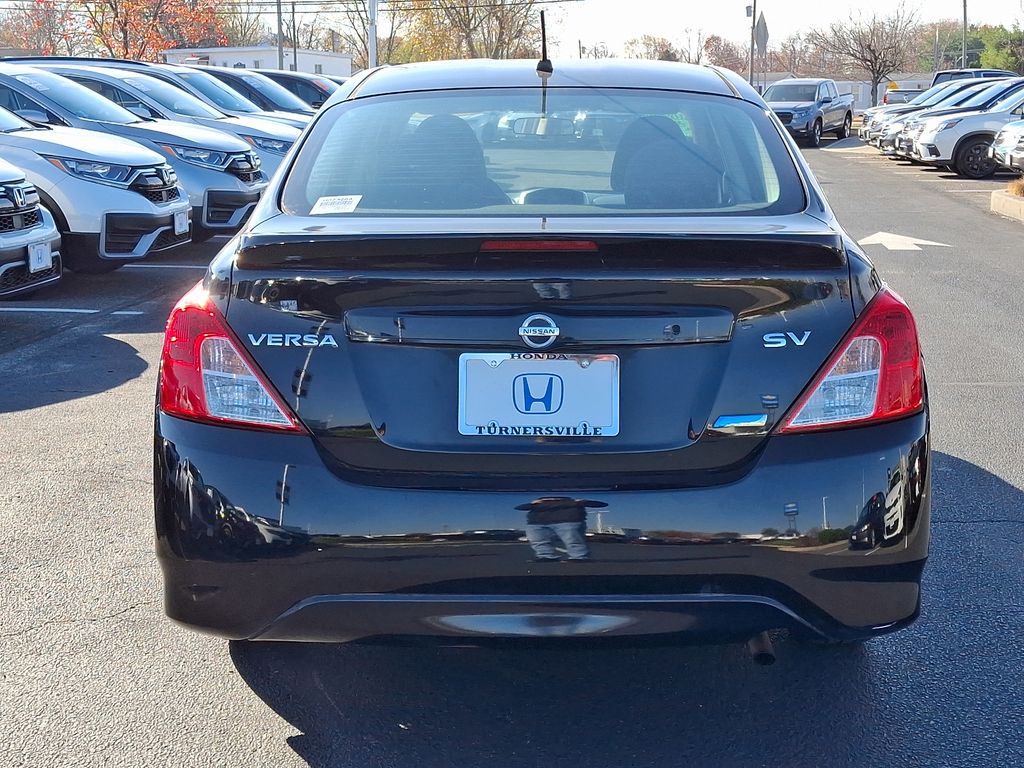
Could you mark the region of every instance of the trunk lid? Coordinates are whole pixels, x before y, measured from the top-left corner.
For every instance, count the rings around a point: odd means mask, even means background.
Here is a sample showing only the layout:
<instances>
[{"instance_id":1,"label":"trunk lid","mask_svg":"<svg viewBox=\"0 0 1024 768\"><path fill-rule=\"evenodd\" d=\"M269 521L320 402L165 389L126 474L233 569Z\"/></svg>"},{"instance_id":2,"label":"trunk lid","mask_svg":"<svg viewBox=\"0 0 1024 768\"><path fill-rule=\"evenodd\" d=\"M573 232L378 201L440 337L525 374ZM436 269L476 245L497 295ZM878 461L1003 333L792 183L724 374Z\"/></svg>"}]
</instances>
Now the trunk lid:
<instances>
[{"instance_id":1,"label":"trunk lid","mask_svg":"<svg viewBox=\"0 0 1024 768\"><path fill-rule=\"evenodd\" d=\"M327 464L350 480L371 484L431 488L583 489L705 486L733 481L751 469L772 430L854 321L847 262L840 235L817 219L803 215L770 222L710 221L685 236L656 231L667 224L652 221L649 235L624 235L594 227L587 233L516 232L500 235L422 234L379 234L325 229L322 219L275 219L240 240L226 318L240 340L315 437ZM544 389L552 377L574 376L581 359L595 364L592 387L599 402L618 399L618 430L524 430L483 429L460 431L465 410L510 398L506 411L532 394L531 411L547 411L575 382L559 383L553 396ZM544 335L519 335L524 323L540 314L558 326L558 338L540 350L527 342L548 343ZM489 383L466 367L485 364L508 371ZM460 364L464 354L480 359Z\"/></svg>"}]
</instances>

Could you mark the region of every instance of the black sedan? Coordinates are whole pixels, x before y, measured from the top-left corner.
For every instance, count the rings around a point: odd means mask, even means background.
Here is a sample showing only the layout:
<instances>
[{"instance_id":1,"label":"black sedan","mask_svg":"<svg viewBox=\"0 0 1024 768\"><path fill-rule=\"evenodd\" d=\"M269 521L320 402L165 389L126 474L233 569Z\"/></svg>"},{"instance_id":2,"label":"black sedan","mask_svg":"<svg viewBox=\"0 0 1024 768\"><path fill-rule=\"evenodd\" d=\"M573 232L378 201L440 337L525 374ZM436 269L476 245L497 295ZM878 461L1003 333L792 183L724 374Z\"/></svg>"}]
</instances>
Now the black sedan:
<instances>
[{"instance_id":1,"label":"black sedan","mask_svg":"<svg viewBox=\"0 0 1024 768\"><path fill-rule=\"evenodd\" d=\"M904 627L917 618L929 533L929 421L924 374L914 317L837 222L794 144L748 84L729 71L663 62L556 62L550 76L526 61L463 61L389 67L356 75L321 109L239 235L215 258L204 280L180 300L168 320L160 373L155 436L155 512L168 615L194 628L236 639L331 641L417 634L459 643L495 638L666 636L710 641L741 640L781 627L812 640L858 641ZM614 142L566 142L563 114L632 115ZM500 113L538 118L506 121L526 140L480 143L473 121ZM870 516L879 536L854 535Z\"/></svg>"},{"instance_id":2,"label":"black sedan","mask_svg":"<svg viewBox=\"0 0 1024 768\"><path fill-rule=\"evenodd\" d=\"M291 91L263 74L243 69L207 66L195 68L206 72L220 80L264 110L271 112L289 112L311 116L315 110Z\"/></svg>"},{"instance_id":3,"label":"black sedan","mask_svg":"<svg viewBox=\"0 0 1024 768\"><path fill-rule=\"evenodd\" d=\"M326 76L294 71L263 69L256 71L282 86L313 108L318 109L325 103L338 88L339 84L333 79Z\"/></svg>"}]
</instances>

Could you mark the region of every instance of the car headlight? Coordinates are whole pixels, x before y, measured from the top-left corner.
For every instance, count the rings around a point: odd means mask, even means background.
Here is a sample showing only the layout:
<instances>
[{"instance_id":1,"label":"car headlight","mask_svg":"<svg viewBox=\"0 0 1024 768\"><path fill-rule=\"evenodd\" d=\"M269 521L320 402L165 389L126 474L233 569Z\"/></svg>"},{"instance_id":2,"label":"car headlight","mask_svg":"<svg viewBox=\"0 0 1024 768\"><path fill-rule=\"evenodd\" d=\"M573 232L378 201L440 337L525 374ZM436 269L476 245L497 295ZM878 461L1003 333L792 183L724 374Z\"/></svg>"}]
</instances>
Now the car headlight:
<instances>
[{"instance_id":1,"label":"car headlight","mask_svg":"<svg viewBox=\"0 0 1024 768\"><path fill-rule=\"evenodd\" d=\"M950 119L952 120L947 120L940 123L937 128L937 131L941 131L949 129L957 125L961 122L961 119Z\"/></svg>"},{"instance_id":2,"label":"car headlight","mask_svg":"<svg viewBox=\"0 0 1024 768\"><path fill-rule=\"evenodd\" d=\"M189 147L169 145L163 145L163 149L170 155L183 161L207 168L222 169L227 161L227 153L216 150L196 147Z\"/></svg>"},{"instance_id":3,"label":"car headlight","mask_svg":"<svg viewBox=\"0 0 1024 768\"><path fill-rule=\"evenodd\" d=\"M128 166L108 163L65 158L47 157L48 161L58 168L72 175L91 181L116 185L122 184L130 177L132 167Z\"/></svg>"},{"instance_id":4,"label":"car headlight","mask_svg":"<svg viewBox=\"0 0 1024 768\"><path fill-rule=\"evenodd\" d=\"M260 150L266 151L281 155L286 154L294 143L290 141L253 136L243 136L241 137Z\"/></svg>"}]
</instances>

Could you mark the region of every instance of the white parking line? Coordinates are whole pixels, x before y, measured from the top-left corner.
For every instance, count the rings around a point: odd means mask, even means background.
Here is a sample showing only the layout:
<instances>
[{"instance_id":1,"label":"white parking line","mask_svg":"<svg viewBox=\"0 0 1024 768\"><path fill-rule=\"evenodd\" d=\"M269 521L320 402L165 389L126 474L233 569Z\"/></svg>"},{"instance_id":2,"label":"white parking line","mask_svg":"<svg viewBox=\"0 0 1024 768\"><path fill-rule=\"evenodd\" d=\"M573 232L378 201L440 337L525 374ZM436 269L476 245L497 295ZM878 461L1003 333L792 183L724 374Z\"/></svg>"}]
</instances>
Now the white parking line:
<instances>
[{"instance_id":1,"label":"white parking line","mask_svg":"<svg viewBox=\"0 0 1024 768\"><path fill-rule=\"evenodd\" d=\"M55 313L78 314L98 314L105 310L91 309L71 308L31 307L0 307L0 312L17 313ZM112 311L108 314L123 316L136 316L146 314L142 311L126 310Z\"/></svg>"},{"instance_id":2,"label":"white parking line","mask_svg":"<svg viewBox=\"0 0 1024 768\"><path fill-rule=\"evenodd\" d=\"M171 264L127 264L121 268L144 269L199 269L206 270L209 265L193 265Z\"/></svg>"},{"instance_id":3,"label":"white parking line","mask_svg":"<svg viewBox=\"0 0 1024 768\"><path fill-rule=\"evenodd\" d=\"M95 314L101 310L89 309L63 308L27 307L0 307L0 312L19 313L58 313L81 314Z\"/></svg>"}]
</instances>

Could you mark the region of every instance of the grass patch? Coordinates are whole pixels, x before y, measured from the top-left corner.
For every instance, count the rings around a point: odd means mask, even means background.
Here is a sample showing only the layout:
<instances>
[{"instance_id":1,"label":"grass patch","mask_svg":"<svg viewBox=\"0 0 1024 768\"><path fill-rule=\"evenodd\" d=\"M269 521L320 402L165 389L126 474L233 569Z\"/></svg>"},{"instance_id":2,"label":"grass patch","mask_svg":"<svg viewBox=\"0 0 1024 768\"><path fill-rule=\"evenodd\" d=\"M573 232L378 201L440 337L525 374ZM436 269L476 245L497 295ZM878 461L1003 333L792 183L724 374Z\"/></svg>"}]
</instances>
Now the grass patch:
<instances>
[{"instance_id":1,"label":"grass patch","mask_svg":"<svg viewBox=\"0 0 1024 768\"><path fill-rule=\"evenodd\" d=\"M1024 177L1018 177L1018 178L1011 180L1008 185L1008 192L1017 196L1024 197Z\"/></svg>"}]
</instances>

